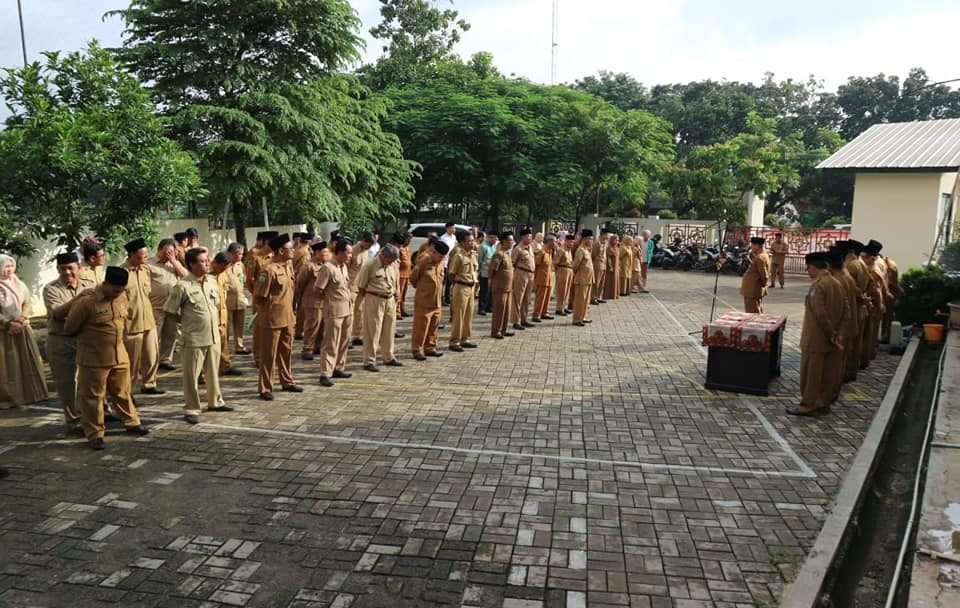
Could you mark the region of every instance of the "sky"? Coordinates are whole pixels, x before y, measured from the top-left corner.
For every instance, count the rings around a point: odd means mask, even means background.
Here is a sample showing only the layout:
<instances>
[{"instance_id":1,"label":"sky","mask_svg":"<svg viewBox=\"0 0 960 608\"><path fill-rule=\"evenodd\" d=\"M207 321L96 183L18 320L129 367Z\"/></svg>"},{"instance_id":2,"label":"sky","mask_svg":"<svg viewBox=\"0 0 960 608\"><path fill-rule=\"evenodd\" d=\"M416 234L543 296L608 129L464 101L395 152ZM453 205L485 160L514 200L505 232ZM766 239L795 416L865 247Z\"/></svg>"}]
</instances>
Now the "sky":
<instances>
[{"instance_id":1,"label":"sky","mask_svg":"<svg viewBox=\"0 0 960 608\"><path fill-rule=\"evenodd\" d=\"M911 67L924 67L933 82L960 78L960 63L956 59L956 42L949 29L960 21L960 0L806 0L802 2L766 0L559 0L558 82L571 82L602 70L628 73L647 86L706 79L760 82L768 71L780 79L804 79L813 74L833 89L852 75L894 74L904 76ZM456 51L466 58L478 51L490 51L499 70L546 84L550 79L550 60L552 0L457 0L453 6L471 25ZM108 47L121 42L122 24L118 18L102 18L106 11L127 6L122 0L22 0L29 60L36 60L44 50L74 50L83 48L88 40L95 37ZM16 0L0 0L0 68L22 65ZM366 58L373 61L380 52L381 44L366 33L378 20L378 0L351 0L364 24L362 34L367 41Z\"/></svg>"}]
</instances>

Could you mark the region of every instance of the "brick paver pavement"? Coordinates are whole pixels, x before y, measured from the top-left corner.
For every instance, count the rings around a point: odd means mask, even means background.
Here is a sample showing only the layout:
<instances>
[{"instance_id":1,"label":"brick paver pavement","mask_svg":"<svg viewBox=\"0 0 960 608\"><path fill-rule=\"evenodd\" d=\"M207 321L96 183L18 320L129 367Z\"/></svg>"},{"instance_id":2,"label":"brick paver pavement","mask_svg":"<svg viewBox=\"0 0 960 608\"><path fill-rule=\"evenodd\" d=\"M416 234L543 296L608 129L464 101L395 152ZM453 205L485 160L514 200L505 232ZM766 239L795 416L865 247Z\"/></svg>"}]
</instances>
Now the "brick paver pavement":
<instances>
[{"instance_id":1,"label":"brick paver pavement","mask_svg":"<svg viewBox=\"0 0 960 608\"><path fill-rule=\"evenodd\" d=\"M0 606L274 606L293 607L468 606L513 608L599 606L658 607L771 606L814 540L898 361L885 353L824 417L797 420L782 413L798 392L800 316L806 281L798 276L768 298L768 311L789 314L783 372L768 399L703 390L705 360L698 331L710 312L711 275L653 272L652 295L634 295L592 309L593 324L583 329L570 326L569 317L546 323L502 342L481 337L479 349L418 364L409 357L409 339L399 340L405 367L370 373L359 369L360 349L350 351L351 378L328 390L318 385L316 364L296 360L295 376L307 389L304 394L279 393L276 403L259 402L249 358L238 357L250 374L223 382L227 402L239 406L235 413L207 414L196 428L182 423L178 373L162 378L165 397L139 397L142 413L154 426L150 437L137 439L111 428L105 452L93 452L80 440L63 436L58 414L39 408L0 413L0 461L13 469L11 478L0 483ZM721 277L719 311L740 303L736 278ZM488 336L489 321L479 317L474 335Z\"/></svg>"}]
</instances>

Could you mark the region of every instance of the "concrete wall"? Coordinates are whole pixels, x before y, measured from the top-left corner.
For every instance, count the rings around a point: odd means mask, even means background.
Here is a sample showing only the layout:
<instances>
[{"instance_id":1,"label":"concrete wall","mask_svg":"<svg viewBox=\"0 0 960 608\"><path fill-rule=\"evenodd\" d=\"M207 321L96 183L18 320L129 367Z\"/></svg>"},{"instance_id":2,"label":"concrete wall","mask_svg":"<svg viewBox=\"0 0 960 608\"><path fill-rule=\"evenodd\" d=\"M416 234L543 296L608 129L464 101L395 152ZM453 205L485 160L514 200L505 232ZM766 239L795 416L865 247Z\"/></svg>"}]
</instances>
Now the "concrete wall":
<instances>
[{"instance_id":1,"label":"concrete wall","mask_svg":"<svg viewBox=\"0 0 960 608\"><path fill-rule=\"evenodd\" d=\"M31 289L34 316L45 316L46 312L42 300L42 287L58 277L54 259L57 253L64 251L53 242L35 241L34 245L39 251L29 258L19 258L17 274ZM235 240L235 229L210 229L206 219L167 220L161 223L159 233L162 239L193 226L198 230L200 244L215 252L225 250L228 245ZM288 226L271 226L270 229L288 233L305 231L305 225L292 225ZM263 227L248 227L245 232L249 244L254 244L257 232L267 229ZM325 224L320 227L321 236L328 237L330 230L335 229L336 224ZM117 265L123 261L122 255L107 259L109 265ZM155 248L156 243L150 243L151 249Z\"/></svg>"},{"instance_id":2,"label":"concrete wall","mask_svg":"<svg viewBox=\"0 0 960 608\"><path fill-rule=\"evenodd\" d=\"M893 258L903 271L911 267L917 267L927 261L936 236L938 207L945 183L949 182L951 187L956 174L925 173L858 173L856 177L852 221L851 237L865 243L870 239L875 239L884 244L883 253Z\"/></svg>"}]
</instances>

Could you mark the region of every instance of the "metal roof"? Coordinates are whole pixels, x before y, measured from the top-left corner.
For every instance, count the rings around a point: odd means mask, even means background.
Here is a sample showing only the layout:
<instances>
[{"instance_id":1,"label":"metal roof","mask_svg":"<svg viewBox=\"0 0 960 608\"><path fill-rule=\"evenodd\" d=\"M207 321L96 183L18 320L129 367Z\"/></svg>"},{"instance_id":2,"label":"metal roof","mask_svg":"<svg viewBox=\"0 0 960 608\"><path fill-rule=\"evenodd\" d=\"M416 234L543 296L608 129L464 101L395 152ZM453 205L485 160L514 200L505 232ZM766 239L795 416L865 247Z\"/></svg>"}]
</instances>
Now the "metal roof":
<instances>
[{"instance_id":1,"label":"metal roof","mask_svg":"<svg viewBox=\"0 0 960 608\"><path fill-rule=\"evenodd\" d=\"M818 165L818 169L939 170L955 170L960 167L960 119L936 120L881 124L874 125Z\"/></svg>"}]
</instances>

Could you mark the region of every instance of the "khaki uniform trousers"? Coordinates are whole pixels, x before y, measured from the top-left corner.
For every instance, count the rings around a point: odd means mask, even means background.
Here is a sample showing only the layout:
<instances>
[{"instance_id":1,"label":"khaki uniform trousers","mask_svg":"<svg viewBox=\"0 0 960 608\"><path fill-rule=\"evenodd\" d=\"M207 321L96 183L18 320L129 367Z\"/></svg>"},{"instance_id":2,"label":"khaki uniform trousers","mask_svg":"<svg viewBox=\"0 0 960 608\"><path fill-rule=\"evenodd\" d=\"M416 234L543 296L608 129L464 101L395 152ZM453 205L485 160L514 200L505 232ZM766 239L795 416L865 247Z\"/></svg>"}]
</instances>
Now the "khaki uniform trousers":
<instances>
[{"instance_id":1,"label":"khaki uniform trousers","mask_svg":"<svg viewBox=\"0 0 960 608\"><path fill-rule=\"evenodd\" d=\"M394 297L384 298L376 294L368 293L363 297L363 352L365 364L376 364L378 346L384 362L394 359L396 315L396 301Z\"/></svg>"},{"instance_id":2,"label":"khaki uniform trousers","mask_svg":"<svg viewBox=\"0 0 960 608\"><path fill-rule=\"evenodd\" d=\"M358 292L351 295L353 309L351 335L354 338L362 338L362 325L363 303L363 298L359 297Z\"/></svg>"},{"instance_id":3,"label":"khaki uniform trousers","mask_svg":"<svg viewBox=\"0 0 960 608\"><path fill-rule=\"evenodd\" d=\"M458 345L469 340L472 336L472 324L475 303L474 296L474 287L466 285L455 283L452 290L450 310L452 319L450 345Z\"/></svg>"},{"instance_id":4,"label":"khaki uniform trousers","mask_svg":"<svg viewBox=\"0 0 960 608\"><path fill-rule=\"evenodd\" d=\"M259 393L273 392L273 378L275 367L278 371L281 385L285 387L294 384L290 365L293 342L293 326L275 328L265 327L261 329L259 368Z\"/></svg>"},{"instance_id":5,"label":"khaki uniform trousers","mask_svg":"<svg viewBox=\"0 0 960 608\"><path fill-rule=\"evenodd\" d=\"M435 352L437 348L438 332L442 308L437 308L426 311L414 311L412 334L412 351L414 354L419 353L428 353Z\"/></svg>"},{"instance_id":6,"label":"khaki uniform trousers","mask_svg":"<svg viewBox=\"0 0 960 608\"><path fill-rule=\"evenodd\" d=\"M878 345L880 326L882 322L883 313L871 309L866 325L864 334L862 336L861 359L861 365L864 366L877 357L878 350Z\"/></svg>"},{"instance_id":7,"label":"khaki uniform trousers","mask_svg":"<svg viewBox=\"0 0 960 608\"><path fill-rule=\"evenodd\" d=\"M399 297L397 303L397 309L396 314L398 317L406 314L405 303L409 282L409 277L399 277L398 291Z\"/></svg>"},{"instance_id":8,"label":"khaki uniform trousers","mask_svg":"<svg viewBox=\"0 0 960 608\"><path fill-rule=\"evenodd\" d=\"M773 257L771 262L770 281L770 287L774 287L775 282L779 281L780 286L784 287L785 271L785 259L778 259L777 257Z\"/></svg>"},{"instance_id":9,"label":"khaki uniform trousers","mask_svg":"<svg viewBox=\"0 0 960 608\"><path fill-rule=\"evenodd\" d=\"M530 297L533 286L533 274L516 268L512 285L512 297L513 307L510 317L510 323L528 323L528 316Z\"/></svg>"},{"instance_id":10,"label":"khaki uniform trousers","mask_svg":"<svg viewBox=\"0 0 960 608\"><path fill-rule=\"evenodd\" d=\"M303 306L298 303L296 312L295 333L295 338L302 338L304 329L305 317L305 310Z\"/></svg>"},{"instance_id":11,"label":"khaki uniform trousers","mask_svg":"<svg viewBox=\"0 0 960 608\"><path fill-rule=\"evenodd\" d=\"M259 363L261 355L261 320L258 312L252 324L252 352L255 362Z\"/></svg>"},{"instance_id":12,"label":"khaki uniform trousers","mask_svg":"<svg viewBox=\"0 0 960 608\"><path fill-rule=\"evenodd\" d=\"M568 268L557 268L556 275L556 313L564 312L565 308L571 297L571 293L573 277L573 270Z\"/></svg>"},{"instance_id":13,"label":"khaki uniform trousers","mask_svg":"<svg viewBox=\"0 0 960 608\"><path fill-rule=\"evenodd\" d=\"M648 272L649 264L648 262L641 262L640 271L640 283L639 285L641 290L646 290L647 282L647 276Z\"/></svg>"},{"instance_id":14,"label":"khaki uniform trousers","mask_svg":"<svg viewBox=\"0 0 960 608\"><path fill-rule=\"evenodd\" d=\"M549 314L549 306L551 298L552 289L552 285L542 286L536 287L536 293L533 318L540 318Z\"/></svg>"},{"instance_id":15,"label":"khaki uniform trousers","mask_svg":"<svg viewBox=\"0 0 960 608\"><path fill-rule=\"evenodd\" d=\"M149 330L134 334L127 334L124 338L124 344L130 359L129 369L132 377L132 384L135 385L138 378L142 381L142 388L149 388L156 387L159 361L159 350L158 338L156 330Z\"/></svg>"},{"instance_id":16,"label":"khaki uniform trousers","mask_svg":"<svg viewBox=\"0 0 960 608\"><path fill-rule=\"evenodd\" d=\"M504 334L507 332L509 318L512 307L512 292L500 291L493 289L491 294L492 314L491 335Z\"/></svg>"},{"instance_id":17,"label":"khaki uniform trousers","mask_svg":"<svg viewBox=\"0 0 960 608\"><path fill-rule=\"evenodd\" d=\"M158 360L160 364L172 364L179 331L179 325L176 320L168 317L162 307L153 309L157 327L158 344Z\"/></svg>"},{"instance_id":18,"label":"khaki uniform trousers","mask_svg":"<svg viewBox=\"0 0 960 608\"><path fill-rule=\"evenodd\" d=\"M228 326L226 322L219 324L220 345L219 368L220 373L224 373L231 368L232 363L228 340L227 341Z\"/></svg>"},{"instance_id":19,"label":"khaki uniform trousers","mask_svg":"<svg viewBox=\"0 0 960 608\"><path fill-rule=\"evenodd\" d=\"M307 308L303 308L304 312L302 354L314 354L320 351L321 342L317 338L322 335L321 326L322 320L321 315L322 309L317 307L311 307Z\"/></svg>"},{"instance_id":20,"label":"khaki uniform trousers","mask_svg":"<svg viewBox=\"0 0 960 608\"><path fill-rule=\"evenodd\" d=\"M86 438L103 437L105 432L104 419L104 397L110 395L114 403L115 410L127 428L138 426L141 422L131 396L132 379L130 373L130 367L126 364L113 367L96 367L78 366L77 383L77 401L82 414L82 427Z\"/></svg>"},{"instance_id":21,"label":"khaki uniform trousers","mask_svg":"<svg viewBox=\"0 0 960 608\"><path fill-rule=\"evenodd\" d=\"M223 404L219 383L219 371L221 348L220 343L209 346L198 347L182 346L183 371L184 415L200 415L203 410L200 403L198 379L202 371L204 376L207 396L207 410Z\"/></svg>"},{"instance_id":22,"label":"khaki uniform trousers","mask_svg":"<svg viewBox=\"0 0 960 608\"><path fill-rule=\"evenodd\" d=\"M330 378L334 370L344 370L346 365L347 353L350 343L350 332L352 321L352 316L347 316L332 318L325 315L323 319L323 336L321 352L320 375L324 377Z\"/></svg>"},{"instance_id":23,"label":"khaki uniform trousers","mask_svg":"<svg viewBox=\"0 0 960 608\"><path fill-rule=\"evenodd\" d=\"M762 298L750 298L744 297L744 309L746 313L755 313L757 314L762 313L763 309L762 304Z\"/></svg>"},{"instance_id":24,"label":"khaki uniform trousers","mask_svg":"<svg viewBox=\"0 0 960 608\"><path fill-rule=\"evenodd\" d=\"M246 313L246 309L240 309L236 310L230 310L228 313L230 320L230 325L232 333L232 338L235 352L244 350L245 317Z\"/></svg>"},{"instance_id":25,"label":"khaki uniform trousers","mask_svg":"<svg viewBox=\"0 0 960 608\"><path fill-rule=\"evenodd\" d=\"M830 352L801 352L800 384L801 388L801 407L808 409L818 409L829 406L835 398L835 392L839 395L839 388L834 388L833 381L838 375L830 373L831 369L840 368L842 351L835 350Z\"/></svg>"},{"instance_id":26,"label":"khaki uniform trousers","mask_svg":"<svg viewBox=\"0 0 960 608\"><path fill-rule=\"evenodd\" d=\"M891 326L894 319L894 306L895 300L885 300L885 307L880 326L880 338L881 342L886 343L890 342L891 332Z\"/></svg>"},{"instance_id":27,"label":"khaki uniform trousers","mask_svg":"<svg viewBox=\"0 0 960 608\"><path fill-rule=\"evenodd\" d=\"M858 307L858 323L854 334L851 338L849 344L845 344L844 357L844 381L851 381L856 380L858 371L860 368L860 360L862 348L862 328L865 322L865 317L868 315L866 307L862 305Z\"/></svg>"},{"instance_id":28,"label":"khaki uniform trousers","mask_svg":"<svg viewBox=\"0 0 960 608\"><path fill-rule=\"evenodd\" d=\"M574 285L573 317L573 323L585 321L592 295L592 285Z\"/></svg>"},{"instance_id":29,"label":"khaki uniform trousers","mask_svg":"<svg viewBox=\"0 0 960 608\"><path fill-rule=\"evenodd\" d=\"M76 403L76 380L77 372L76 339L72 337L49 335L47 340L46 351L55 387L62 404L65 422L69 425L81 424L82 414Z\"/></svg>"},{"instance_id":30,"label":"khaki uniform trousers","mask_svg":"<svg viewBox=\"0 0 960 608\"><path fill-rule=\"evenodd\" d=\"M592 287L592 300L602 300L607 277L607 273L605 268L600 268L595 270L595 282Z\"/></svg>"}]
</instances>

